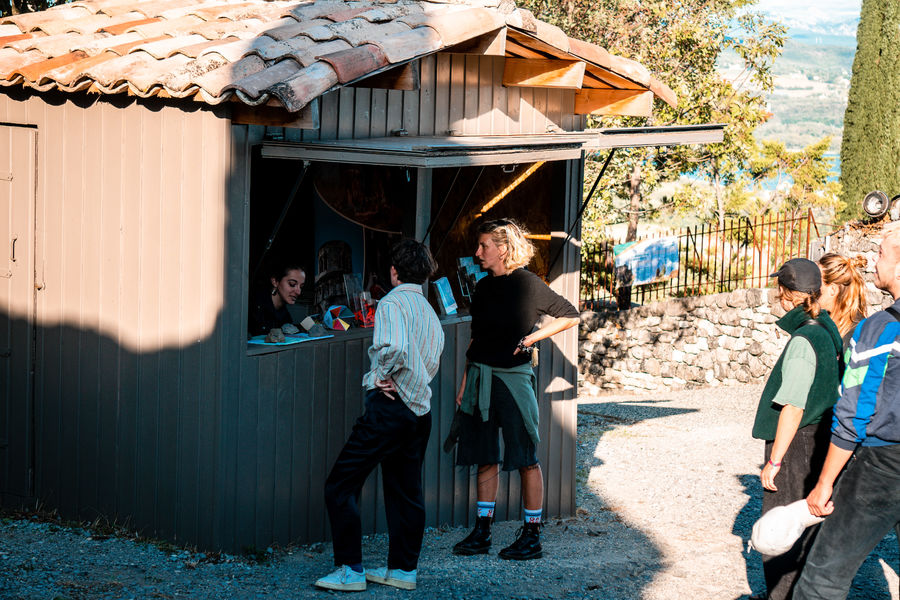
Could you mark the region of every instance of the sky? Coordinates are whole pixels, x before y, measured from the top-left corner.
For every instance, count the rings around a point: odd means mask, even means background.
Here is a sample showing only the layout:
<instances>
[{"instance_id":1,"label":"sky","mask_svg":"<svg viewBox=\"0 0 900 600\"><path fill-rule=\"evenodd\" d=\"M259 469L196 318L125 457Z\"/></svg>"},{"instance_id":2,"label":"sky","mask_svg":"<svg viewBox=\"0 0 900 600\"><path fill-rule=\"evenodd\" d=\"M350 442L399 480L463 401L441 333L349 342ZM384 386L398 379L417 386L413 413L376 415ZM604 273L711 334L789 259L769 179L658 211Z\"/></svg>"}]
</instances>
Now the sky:
<instances>
[{"instance_id":1,"label":"sky","mask_svg":"<svg viewBox=\"0 0 900 600\"><path fill-rule=\"evenodd\" d=\"M860 12L861 0L793 0L789 2L782 0L759 0L754 9L767 13L776 18L780 17L799 20L805 22L837 22L858 17Z\"/></svg>"}]
</instances>

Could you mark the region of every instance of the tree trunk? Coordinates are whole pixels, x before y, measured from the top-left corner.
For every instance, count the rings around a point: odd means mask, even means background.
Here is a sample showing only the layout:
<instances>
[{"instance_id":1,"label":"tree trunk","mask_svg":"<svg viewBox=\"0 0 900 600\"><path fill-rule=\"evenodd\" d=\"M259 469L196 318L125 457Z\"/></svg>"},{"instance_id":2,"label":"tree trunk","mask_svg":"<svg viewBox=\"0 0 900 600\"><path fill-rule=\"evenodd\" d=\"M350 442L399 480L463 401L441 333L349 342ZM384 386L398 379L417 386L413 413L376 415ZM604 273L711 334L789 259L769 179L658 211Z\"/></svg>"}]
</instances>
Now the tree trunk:
<instances>
[{"instance_id":1,"label":"tree trunk","mask_svg":"<svg viewBox=\"0 0 900 600\"><path fill-rule=\"evenodd\" d=\"M637 231L642 197L641 196L640 186L642 181L642 174L640 162L636 162L633 167L630 177L629 184L629 191L630 199L629 210L628 229L625 241L634 241L637 236Z\"/></svg>"}]
</instances>

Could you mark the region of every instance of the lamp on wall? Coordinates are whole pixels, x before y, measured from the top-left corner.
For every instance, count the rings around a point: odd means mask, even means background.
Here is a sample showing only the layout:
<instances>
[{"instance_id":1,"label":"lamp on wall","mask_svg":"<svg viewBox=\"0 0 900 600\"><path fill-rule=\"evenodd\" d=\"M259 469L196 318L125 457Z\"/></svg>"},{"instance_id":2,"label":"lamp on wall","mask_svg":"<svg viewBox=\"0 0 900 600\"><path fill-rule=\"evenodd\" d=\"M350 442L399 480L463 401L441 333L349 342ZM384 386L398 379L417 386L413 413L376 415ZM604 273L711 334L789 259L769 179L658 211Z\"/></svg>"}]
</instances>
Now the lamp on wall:
<instances>
[{"instance_id":1,"label":"lamp on wall","mask_svg":"<svg viewBox=\"0 0 900 600\"><path fill-rule=\"evenodd\" d=\"M887 213L891 204L886 194L878 189L867 194L862 201L862 207L865 213L870 217L874 219L880 218Z\"/></svg>"}]
</instances>

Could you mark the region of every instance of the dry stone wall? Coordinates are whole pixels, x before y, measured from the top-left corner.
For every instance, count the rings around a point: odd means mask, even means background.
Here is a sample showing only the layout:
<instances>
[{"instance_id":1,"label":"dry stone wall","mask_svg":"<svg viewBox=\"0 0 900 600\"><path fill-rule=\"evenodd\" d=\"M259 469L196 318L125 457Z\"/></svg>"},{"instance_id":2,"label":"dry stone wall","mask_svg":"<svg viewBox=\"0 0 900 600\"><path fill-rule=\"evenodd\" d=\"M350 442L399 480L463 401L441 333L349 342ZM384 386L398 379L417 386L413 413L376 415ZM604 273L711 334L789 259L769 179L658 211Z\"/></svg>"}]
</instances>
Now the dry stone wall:
<instances>
[{"instance_id":1,"label":"dry stone wall","mask_svg":"<svg viewBox=\"0 0 900 600\"><path fill-rule=\"evenodd\" d=\"M582 312L579 340L579 366L581 387L588 393L601 389L659 390L697 386L712 386L765 380L789 337L774 324L785 313L774 299L775 289L755 288L714 295L673 299L617 312ZM870 314L893 302L889 296L874 287L874 267L880 241L872 231L845 228L823 240L813 249L815 258L826 252L837 252L847 256L863 255L868 259L865 275Z\"/></svg>"}]
</instances>

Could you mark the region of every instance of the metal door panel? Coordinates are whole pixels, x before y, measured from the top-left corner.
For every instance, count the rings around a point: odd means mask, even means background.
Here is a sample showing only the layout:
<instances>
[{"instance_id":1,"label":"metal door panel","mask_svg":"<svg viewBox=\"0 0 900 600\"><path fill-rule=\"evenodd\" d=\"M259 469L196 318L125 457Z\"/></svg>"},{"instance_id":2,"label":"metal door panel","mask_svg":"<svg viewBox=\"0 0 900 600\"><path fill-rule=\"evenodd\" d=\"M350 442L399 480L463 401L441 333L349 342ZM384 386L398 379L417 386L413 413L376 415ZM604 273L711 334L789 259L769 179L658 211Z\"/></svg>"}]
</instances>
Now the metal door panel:
<instances>
[{"instance_id":1,"label":"metal door panel","mask_svg":"<svg viewBox=\"0 0 900 600\"><path fill-rule=\"evenodd\" d=\"M36 128L0 125L0 498L11 497L29 498L32 494L33 440L33 367L35 288L34 256L36 155Z\"/></svg>"}]
</instances>

